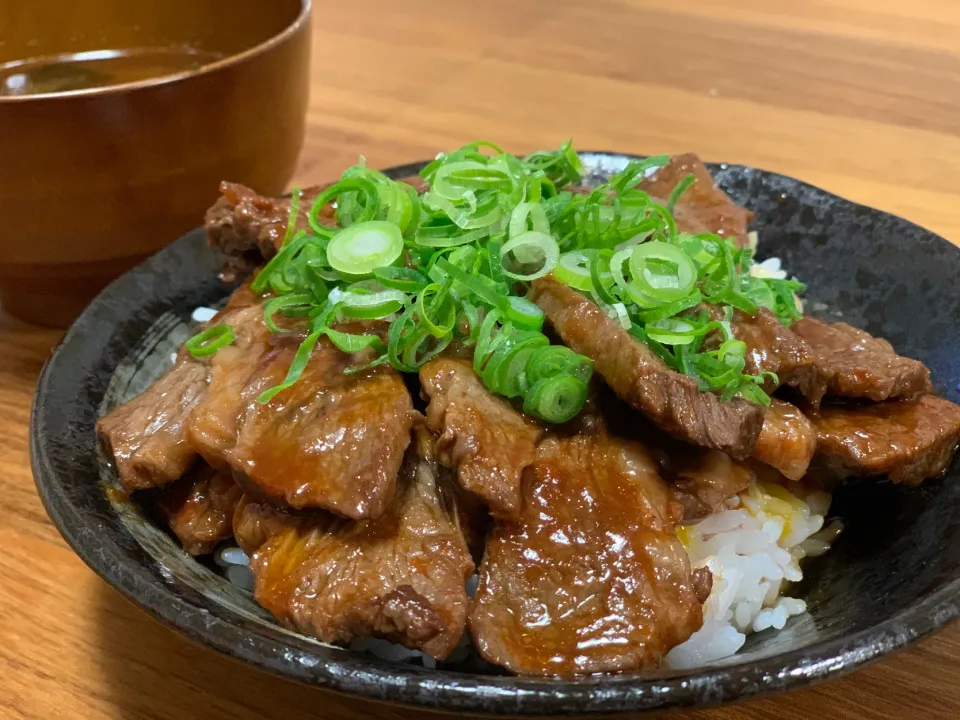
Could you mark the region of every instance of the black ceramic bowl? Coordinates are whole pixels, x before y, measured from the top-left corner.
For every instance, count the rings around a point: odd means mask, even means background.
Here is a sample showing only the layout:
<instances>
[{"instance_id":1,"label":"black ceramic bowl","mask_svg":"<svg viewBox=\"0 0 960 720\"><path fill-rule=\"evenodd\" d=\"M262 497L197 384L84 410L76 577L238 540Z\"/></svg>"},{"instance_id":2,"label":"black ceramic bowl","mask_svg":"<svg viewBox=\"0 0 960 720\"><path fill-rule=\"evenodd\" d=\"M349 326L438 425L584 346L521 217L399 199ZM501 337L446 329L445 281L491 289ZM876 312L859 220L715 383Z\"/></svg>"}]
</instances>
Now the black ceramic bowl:
<instances>
[{"instance_id":1,"label":"black ceramic bowl","mask_svg":"<svg viewBox=\"0 0 960 720\"><path fill-rule=\"evenodd\" d=\"M960 614L960 472L956 466L946 477L912 491L874 480L846 486L836 494L832 511L843 518L847 528L830 552L805 564L806 581L796 592L809 603L810 613L793 619L781 633L755 633L737 656L702 670L647 678L632 675L588 677L573 681L509 677L395 664L320 643L279 627L243 592L185 554L167 534L144 517L135 502L124 502L105 489L112 478L95 450L94 423L103 410L139 391L168 365L170 353L187 335L189 314L196 306L217 303L229 290L216 280L217 263L198 229L110 285L79 318L44 368L35 399L31 432L32 467L46 509L70 545L102 577L151 614L201 643L290 679L378 700L453 711L510 715L587 714L718 703L803 684L847 672L936 630ZM737 201L755 211L761 256L779 255L786 268L808 282L808 310L837 316L891 340L902 353L922 359L931 369L939 393L960 401L960 292L960 248L904 220L847 201L790 178L746 167L718 165L711 167L720 185ZM630 159L623 155L588 153L583 156L590 182L601 182ZM394 178L414 174L421 165L391 169Z\"/></svg>"}]
</instances>

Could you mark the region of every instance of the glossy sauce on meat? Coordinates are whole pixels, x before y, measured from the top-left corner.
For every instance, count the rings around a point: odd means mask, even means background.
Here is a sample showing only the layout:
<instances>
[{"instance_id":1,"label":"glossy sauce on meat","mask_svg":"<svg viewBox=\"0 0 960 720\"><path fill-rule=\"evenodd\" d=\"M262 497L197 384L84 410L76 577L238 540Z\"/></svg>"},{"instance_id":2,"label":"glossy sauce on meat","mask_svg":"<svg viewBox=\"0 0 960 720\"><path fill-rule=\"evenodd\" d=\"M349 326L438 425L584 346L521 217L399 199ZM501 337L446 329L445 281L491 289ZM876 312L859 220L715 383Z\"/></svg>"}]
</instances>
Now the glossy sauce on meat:
<instances>
[{"instance_id":1,"label":"glossy sauce on meat","mask_svg":"<svg viewBox=\"0 0 960 720\"><path fill-rule=\"evenodd\" d=\"M674 473L670 480L671 498L682 506L682 522L694 522L722 509L723 503L746 489L756 476L747 465L736 461L720 451L710 450L705 452L689 452L682 458L673 459Z\"/></svg>"},{"instance_id":2,"label":"glossy sauce on meat","mask_svg":"<svg viewBox=\"0 0 960 720\"><path fill-rule=\"evenodd\" d=\"M232 345L222 348L209 360L209 385L204 395L190 413L187 427L189 440L208 464L219 468L229 467L224 453L235 445L245 411L268 386L272 378L262 372L262 360L271 348L271 335L263 320L262 306L254 306L234 314L230 323L236 338Z\"/></svg>"},{"instance_id":3,"label":"glossy sauce on meat","mask_svg":"<svg viewBox=\"0 0 960 720\"><path fill-rule=\"evenodd\" d=\"M735 337L747 344L745 374L758 375L764 372L776 373L780 385L792 386L801 394L808 405L817 408L827 389L828 378L816 362L816 356L811 347L798 336L780 322L772 312L762 307L753 317L740 311L735 311L732 327ZM778 387L768 383L765 389L771 392Z\"/></svg>"},{"instance_id":4,"label":"glossy sauce on meat","mask_svg":"<svg viewBox=\"0 0 960 720\"><path fill-rule=\"evenodd\" d=\"M196 556L211 553L218 543L230 539L233 535L232 529L233 517L242 494L228 473L219 472L200 462L182 479L163 488L159 501L160 507L166 517L170 527L188 553Z\"/></svg>"},{"instance_id":5,"label":"glossy sauce on meat","mask_svg":"<svg viewBox=\"0 0 960 720\"><path fill-rule=\"evenodd\" d=\"M587 297L557 280L551 275L533 281L529 296L544 312L547 319L567 346L593 360L595 369L622 400L644 413L654 422L676 437L706 447L716 448L742 459L751 455L763 422L763 408L738 398L722 403L717 395L700 391L696 379L671 370L644 344L634 338Z\"/></svg>"},{"instance_id":6,"label":"glossy sauce on meat","mask_svg":"<svg viewBox=\"0 0 960 720\"><path fill-rule=\"evenodd\" d=\"M399 477L396 499L379 519L356 521L336 519L326 513L314 513L312 517L270 516L271 511L261 506L246 506L237 521L238 535L252 552L251 568L255 581L255 599L283 623L329 643L347 643L356 637L373 636L385 638L442 659L452 652L464 631L467 608L465 582L474 569L446 478L432 457L433 438L419 428L415 444L410 449Z\"/></svg>"},{"instance_id":7,"label":"glossy sauce on meat","mask_svg":"<svg viewBox=\"0 0 960 720\"><path fill-rule=\"evenodd\" d=\"M409 393L399 373L388 365L348 375L343 370L369 360L365 355L347 355L323 337L318 343L299 381L264 405L252 400L247 406L235 446L223 454L247 490L294 508L324 508L350 518L376 517L385 510L393 496L395 482L416 416ZM262 381L265 388L280 384L286 375L297 348L292 344L278 348L264 358Z\"/></svg>"},{"instance_id":8,"label":"glossy sauce on meat","mask_svg":"<svg viewBox=\"0 0 960 720\"><path fill-rule=\"evenodd\" d=\"M766 410L764 424L754 452L754 458L773 467L790 480L800 480L806 473L817 447L817 432L810 420L796 407L773 397L770 406Z\"/></svg>"},{"instance_id":9,"label":"glossy sauce on meat","mask_svg":"<svg viewBox=\"0 0 960 720\"><path fill-rule=\"evenodd\" d=\"M197 458L197 452L187 438L187 417L206 391L209 374L205 365L192 359L188 354L179 358L173 367L139 396L119 406L97 422L97 432L107 455L112 457L122 485L127 492L160 486L178 479L186 472Z\"/></svg>"},{"instance_id":10,"label":"glossy sauce on meat","mask_svg":"<svg viewBox=\"0 0 960 720\"><path fill-rule=\"evenodd\" d=\"M821 408L820 413L810 416L818 431L818 456L831 468L851 475L874 475L887 474L893 482L914 485L941 474L949 463L960 442L960 407L944 399L928 395L914 402L895 401L851 407L834 406Z\"/></svg>"},{"instance_id":11,"label":"glossy sauce on meat","mask_svg":"<svg viewBox=\"0 0 960 720\"><path fill-rule=\"evenodd\" d=\"M867 399L877 402L895 398L914 399L932 390L928 369L918 361L897 355L889 342L842 322L830 324L812 317L805 317L793 324L792 330L807 342L816 354L818 365L829 380L828 395Z\"/></svg>"},{"instance_id":12,"label":"glossy sauce on meat","mask_svg":"<svg viewBox=\"0 0 960 720\"><path fill-rule=\"evenodd\" d=\"M436 450L439 459L445 466L457 469L458 481L463 488L478 495L490 508L493 514L502 517L514 517L519 511L521 499L521 481L523 470L535 460L536 445L542 434L542 428L534 421L518 412L502 398L494 395L483 384L468 361L449 358L438 358L425 365L420 373L423 392L431 399L426 413L428 427L439 435Z\"/></svg>"},{"instance_id":13,"label":"glossy sauce on meat","mask_svg":"<svg viewBox=\"0 0 960 720\"><path fill-rule=\"evenodd\" d=\"M692 173L696 180L680 197L674 209L675 217L679 231L694 234L706 232L735 238L740 246L746 245L748 225L754 214L733 202L716 184L707 168L696 154L688 153L671 157L669 164L656 170L652 176L642 182L639 187L664 203L678 183Z\"/></svg>"},{"instance_id":14,"label":"glossy sauce on meat","mask_svg":"<svg viewBox=\"0 0 960 720\"><path fill-rule=\"evenodd\" d=\"M539 446L537 461L526 471L523 509L517 521L498 523L491 536L480 572L480 582L469 625L483 657L516 673L560 676L656 668L660 656L700 627L702 617L686 552L675 535L667 487L657 473L657 466L640 444L600 434L546 439Z\"/></svg>"}]
</instances>

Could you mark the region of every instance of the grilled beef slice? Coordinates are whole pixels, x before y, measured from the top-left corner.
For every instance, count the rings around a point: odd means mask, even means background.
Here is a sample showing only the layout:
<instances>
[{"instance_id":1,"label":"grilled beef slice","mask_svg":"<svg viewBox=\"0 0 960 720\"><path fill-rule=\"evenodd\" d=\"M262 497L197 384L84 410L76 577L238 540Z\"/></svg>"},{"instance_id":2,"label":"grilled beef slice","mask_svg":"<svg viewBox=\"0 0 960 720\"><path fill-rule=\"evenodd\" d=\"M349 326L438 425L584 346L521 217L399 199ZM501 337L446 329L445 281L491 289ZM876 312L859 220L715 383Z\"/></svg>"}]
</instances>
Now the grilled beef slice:
<instances>
[{"instance_id":1,"label":"grilled beef slice","mask_svg":"<svg viewBox=\"0 0 960 720\"><path fill-rule=\"evenodd\" d=\"M188 415L206 390L208 379L207 366L187 355L181 355L173 367L140 395L114 409L97 422L97 432L106 453L113 457L122 487L128 492L160 486L178 479L187 471L196 459L197 453L187 439L186 424Z\"/></svg>"},{"instance_id":2,"label":"grilled beef slice","mask_svg":"<svg viewBox=\"0 0 960 720\"><path fill-rule=\"evenodd\" d=\"M499 521L492 532L480 571L480 583L470 616L470 628L479 652L487 659L516 673L565 676L655 668L662 654L689 637L702 623L702 610L686 552L676 536L667 486L657 474L657 465L639 442L615 438L603 432L548 438L539 444L536 462L526 470L521 515L516 521ZM710 587L697 578L699 590Z\"/></svg>"},{"instance_id":3,"label":"grilled beef slice","mask_svg":"<svg viewBox=\"0 0 960 720\"><path fill-rule=\"evenodd\" d=\"M949 464L960 440L960 407L946 400L926 394L916 401L890 401L853 407L825 406L811 418L818 432L817 457L829 467L846 475L888 475L893 482L914 486L929 478L939 476Z\"/></svg>"},{"instance_id":4,"label":"grilled beef slice","mask_svg":"<svg viewBox=\"0 0 960 720\"><path fill-rule=\"evenodd\" d=\"M763 422L764 408L741 399L721 402L718 396L700 391L696 380L671 370L645 345L634 338L588 298L550 276L534 280L529 297L544 311L547 319L568 347L592 359L596 370L620 398L652 419L655 423L675 436L701 446L719 449L741 459L751 456Z\"/></svg>"},{"instance_id":5,"label":"grilled beef slice","mask_svg":"<svg viewBox=\"0 0 960 720\"><path fill-rule=\"evenodd\" d=\"M754 458L773 467L790 480L800 480L806 473L817 447L817 432L813 424L798 408L774 397L765 413L763 426L754 451Z\"/></svg>"},{"instance_id":6,"label":"grilled beef slice","mask_svg":"<svg viewBox=\"0 0 960 720\"><path fill-rule=\"evenodd\" d=\"M450 358L438 358L425 365L419 372L423 391L430 400L427 412L427 426L439 435L436 451L440 462L447 467L456 469L460 486L482 498L497 517L514 517L520 510L522 470L535 460L536 445L542 434L541 426L517 411L503 399L495 396L486 388L467 361Z\"/></svg>"},{"instance_id":7,"label":"grilled beef slice","mask_svg":"<svg viewBox=\"0 0 960 720\"><path fill-rule=\"evenodd\" d=\"M724 453L716 450L704 451L688 447L686 452L677 453L670 463L674 468L669 485L672 499L682 505L682 522L694 522L720 510L726 500L746 490L755 475L748 466L734 460Z\"/></svg>"},{"instance_id":8,"label":"grilled beef slice","mask_svg":"<svg viewBox=\"0 0 960 720\"><path fill-rule=\"evenodd\" d=\"M251 189L237 183L223 182L220 188L221 198L206 212L205 223L209 245L224 255L223 277L228 280L245 276L264 261L275 255L285 236L291 209L291 199L261 196ZM295 230L303 230L309 227L307 215L313 202L326 186L303 189L300 197ZM329 220L332 216L328 207L320 218Z\"/></svg>"},{"instance_id":9,"label":"grilled beef slice","mask_svg":"<svg viewBox=\"0 0 960 720\"><path fill-rule=\"evenodd\" d=\"M842 322L830 324L812 317L806 317L792 324L791 329L811 346L816 355L817 363L828 379L828 395L852 398L864 398L878 402L890 399L914 399L931 391L929 371L921 362L897 355L890 343Z\"/></svg>"},{"instance_id":10,"label":"grilled beef slice","mask_svg":"<svg viewBox=\"0 0 960 720\"><path fill-rule=\"evenodd\" d=\"M193 408L202 401L208 385L210 368L208 362L195 359L182 347L173 367L140 395L117 407L97 422L97 432L106 453L113 457L122 486L129 492L162 485L176 480L186 472L197 458L197 452L188 434L188 419ZM262 309L252 304L258 301L247 286L241 286L229 299L225 307L206 326L223 323L233 326L237 338L234 345L244 345L248 324L257 313L262 317Z\"/></svg>"},{"instance_id":11,"label":"grilled beef slice","mask_svg":"<svg viewBox=\"0 0 960 720\"><path fill-rule=\"evenodd\" d=\"M202 462L197 462L183 478L162 488L159 500L159 505L171 529L180 541L186 551L192 555L203 555L212 552L217 544L232 537L232 523L235 510L240 500L241 492L228 473L219 472Z\"/></svg>"},{"instance_id":12,"label":"grilled beef slice","mask_svg":"<svg viewBox=\"0 0 960 720\"><path fill-rule=\"evenodd\" d=\"M224 182L220 186L221 198L206 212L205 223L209 245L224 255L222 275L227 281L246 276L256 267L276 254L286 234L291 210L291 198L264 197L248 187L236 183ZM316 199L330 184L303 189L299 197L295 231L309 230L308 213ZM333 208L328 204L317 213L320 224L333 226L334 222ZM409 178L407 182L422 190L419 178Z\"/></svg>"},{"instance_id":13,"label":"grilled beef slice","mask_svg":"<svg viewBox=\"0 0 960 720\"><path fill-rule=\"evenodd\" d=\"M236 444L237 436L245 414L262 392L270 387L275 378L265 372L264 359L273 349L273 337L264 323L262 306L254 306L238 314L233 325L236 338L232 345L222 348L209 359L209 384L206 392L190 413L187 426L189 440L206 462L217 468L229 468L225 453Z\"/></svg>"},{"instance_id":14,"label":"grilled beef slice","mask_svg":"<svg viewBox=\"0 0 960 720\"><path fill-rule=\"evenodd\" d=\"M263 504L245 503L238 512L235 529L242 546L252 554L250 567L255 581L255 599L284 624L326 642L344 644L358 637L381 637L427 653L442 660L455 648L464 630L468 602L464 585L474 569L451 497L448 472L438 466L431 452L435 439L420 427L400 472L395 500L380 518L356 521L340 519L319 511L303 517L288 516Z\"/></svg>"},{"instance_id":15,"label":"grilled beef slice","mask_svg":"<svg viewBox=\"0 0 960 720\"><path fill-rule=\"evenodd\" d=\"M734 313L732 328L735 337L747 345L745 373L758 376L763 372L777 373L779 385L790 386L802 395L807 404L814 408L818 407L825 392L829 378L818 365L816 355L808 344L780 322L772 312L764 307L752 316L740 311ZM771 392L778 386L769 384L764 388Z\"/></svg>"},{"instance_id":16,"label":"grilled beef slice","mask_svg":"<svg viewBox=\"0 0 960 720\"><path fill-rule=\"evenodd\" d=\"M221 453L246 491L294 508L323 508L351 518L377 517L387 508L393 495L396 476L410 439L410 430L417 417L401 375L386 364L350 375L343 370L371 360L366 354L345 354L324 337L318 342L299 380L264 405L255 400L261 390L282 383L297 351L299 337L292 342L283 342L263 356L241 395L244 404L240 411L235 443ZM237 409L228 392L223 410L228 416Z\"/></svg>"},{"instance_id":17,"label":"grilled beef slice","mask_svg":"<svg viewBox=\"0 0 960 720\"><path fill-rule=\"evenodd\" d=\"M679 231L693 234L710 233L735 238L739 246L747 245L747 232L753 213L734 203L716 184L706 167L697 155L688 153L672 157L669 164L659 169L650 177L642 182L638 187L665 204L672 191L681 180L692 174L695 178L694 182L680 197L674 209L674 213Z\"/></svg>"}]
</instances>

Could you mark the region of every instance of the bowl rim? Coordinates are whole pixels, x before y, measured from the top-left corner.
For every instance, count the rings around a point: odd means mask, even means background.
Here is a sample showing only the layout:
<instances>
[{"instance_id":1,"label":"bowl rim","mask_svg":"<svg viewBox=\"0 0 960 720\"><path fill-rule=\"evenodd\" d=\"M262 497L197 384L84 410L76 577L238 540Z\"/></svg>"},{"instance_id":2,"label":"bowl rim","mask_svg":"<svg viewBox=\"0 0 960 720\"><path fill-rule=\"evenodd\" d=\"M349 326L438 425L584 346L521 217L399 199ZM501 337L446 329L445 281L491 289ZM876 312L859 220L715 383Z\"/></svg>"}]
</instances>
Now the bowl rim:
<instances>
[{"instance_id":1,"label":"bowl rim","mask_svg":"<svg viewBox=\"0 0 960 720\"><path fill-rule=\"evenodd\" d=\"M282 31L251 47L229 56L203 65L195 70L186 70L130 82L83 89L22 95L0 95L0 105L7 103L26 103L57 99L98 97L163 86L192 78L204 76L244 62L252 58L265 53L297 34L310 19L312 11L313 0L299 0L300 10L296 17ZM57 57L64 55L58 52Z\"/></svg>"},{"instance_id":2,"label":"bowl rim","mask_svg":"<svg viewBox=\"0 0 960 720\"><path fill-rule=\"evenodd\" d=\"M843 675L932 634L960 616L960 577L913 601L912 605L855 633L838 636L763 659L683 671L647 678L636 675L587 676L570 680L536 677L483 675L451 670L429 669L389 662L340 648L330 657L330 646L320 643L316 653L284 642L284 635L265 629L253 634L236 622L234 613L225 607L221 613L196 606L151 575L142 563L129 568L129 554L111 538L89 529L96 521L82 515L62 490L66 478L55 474L43 436L44 417L52 411L43 405L60 356L102 320L97 315L115 294L122 296L167 256L174 256L191 242L203 242L203 230L192 231L107 287L69 329L44 366L39 377L30 420L30 456L38 493L48 514L74 552L103 579L152 616L195 641L275 675L344 694L411 707L482 715L537 716L556 714L583 716L694 706L703 707L754 697ZM944 238L905 219L848 200L785 175L736 164L707 163L711 170L751 170L860 209L886 216L902 228L914 228L959 249ZM417 173L429 160L394 166L384 171L395 179ZM638 159L644 156L616 152L580 151L579 155L615 159ZM202 621L190 622L195 615L202 615Z\"/></svg>"}]
</instances>

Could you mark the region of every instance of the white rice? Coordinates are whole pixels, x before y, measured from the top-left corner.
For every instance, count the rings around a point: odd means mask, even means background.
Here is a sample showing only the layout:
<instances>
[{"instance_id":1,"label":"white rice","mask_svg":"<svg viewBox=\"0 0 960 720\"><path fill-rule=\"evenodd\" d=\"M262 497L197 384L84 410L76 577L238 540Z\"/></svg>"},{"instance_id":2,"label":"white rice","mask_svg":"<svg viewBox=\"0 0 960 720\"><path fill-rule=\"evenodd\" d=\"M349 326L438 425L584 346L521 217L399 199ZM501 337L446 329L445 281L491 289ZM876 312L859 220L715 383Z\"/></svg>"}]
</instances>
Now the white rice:
<instances>
[{"instance_id":1,"label":"white rice","mask_svg":"<svg viewBox=\"0 0 960 720\"><path fill-rule=\"evenodd\" d=\"M802 580L801 559L824 553L840 530L837 523L823 531L824 518L832 498L825 492L806 492L798 482L787 487L770 483L755 483L746 491L727 502L727 509L706 518L698 524L678 527L678 535L687 549L694 567L708 567L713 577L712 590L705 604L703 626L685 642L671 650L665 657L665 666L675 669L693 668L733 655L742 647L748 634L772 628L782 630L789 618L806 612L806 602L782 594L785 584Z\"/></svg>"},{"instance_id":2,"label":"white rice","mask_svg":"<svg viewBox=\"0 0 960 720\"><path fill-rule=\"evenodd\" d=\"M232 584L252 592L254 588L254 579L249 566L249 558L243 550L235 546L223 546L215 552L214 559L217 565L223 568L224 574L228 581Z\"/></svg>"}]
</instances>

